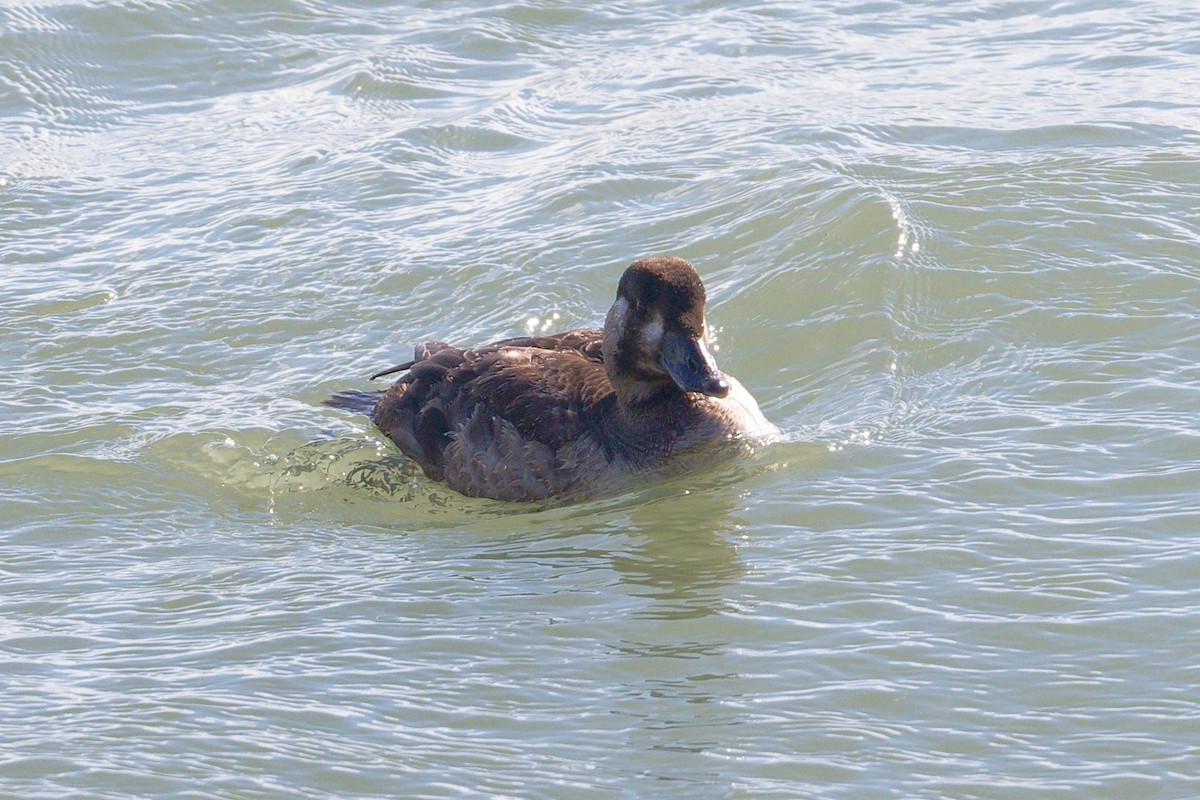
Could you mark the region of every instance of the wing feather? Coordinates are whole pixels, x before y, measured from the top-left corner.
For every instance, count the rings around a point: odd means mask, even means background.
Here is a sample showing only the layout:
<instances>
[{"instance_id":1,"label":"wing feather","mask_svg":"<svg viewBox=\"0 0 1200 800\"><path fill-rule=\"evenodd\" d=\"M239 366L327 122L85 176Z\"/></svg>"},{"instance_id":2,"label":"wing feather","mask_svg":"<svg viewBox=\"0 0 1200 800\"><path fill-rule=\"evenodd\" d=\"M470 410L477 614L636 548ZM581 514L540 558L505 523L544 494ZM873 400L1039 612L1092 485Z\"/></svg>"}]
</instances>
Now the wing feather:
<instances>
[{"instance_id":1,"label":"wing feather","mask_svg":"<svg viewBox=\"0 0 1200 800\"><path fill-rule=\"evenodd\" d=\"M466 431L469 421L482 418L504 421L513 434L530 443L539 443L555 453L586 436L605 440L598 424L601 406L611 402L612 388L605 373L600 352L601 332L587 330L542 337L520 337L465 351L439 342L418 345L416 359L378 402L373 416L378 426L409 455L417 460L431 476L440 479L446 472L445 458L452 433Z\"/></svg>"}]
</instances>

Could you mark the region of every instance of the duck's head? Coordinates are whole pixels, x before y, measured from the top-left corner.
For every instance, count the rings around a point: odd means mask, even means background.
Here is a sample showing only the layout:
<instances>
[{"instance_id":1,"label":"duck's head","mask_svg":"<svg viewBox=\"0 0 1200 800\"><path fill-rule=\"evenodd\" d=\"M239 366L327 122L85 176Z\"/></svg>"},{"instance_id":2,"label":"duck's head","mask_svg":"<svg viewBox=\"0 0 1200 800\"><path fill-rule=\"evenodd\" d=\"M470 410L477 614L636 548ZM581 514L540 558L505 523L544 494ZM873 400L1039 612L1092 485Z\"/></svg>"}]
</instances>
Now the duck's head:
<instances>
[{"instance_id":1,"label":"duck's head","mask_svg":"<svg viewBox=\"0 0 1200 800\"><path fill-rule=\"evenodd\" d=\"M705 316L706 293L695 268L686 260L676 257L653 257L632 262L620 279L616 299L605 320L603 351L607 373L622 402L633 403L644 401L673 388L720 398L729 394L730 384L717 367L708 349Z\"/></svg>"}]
</instances>

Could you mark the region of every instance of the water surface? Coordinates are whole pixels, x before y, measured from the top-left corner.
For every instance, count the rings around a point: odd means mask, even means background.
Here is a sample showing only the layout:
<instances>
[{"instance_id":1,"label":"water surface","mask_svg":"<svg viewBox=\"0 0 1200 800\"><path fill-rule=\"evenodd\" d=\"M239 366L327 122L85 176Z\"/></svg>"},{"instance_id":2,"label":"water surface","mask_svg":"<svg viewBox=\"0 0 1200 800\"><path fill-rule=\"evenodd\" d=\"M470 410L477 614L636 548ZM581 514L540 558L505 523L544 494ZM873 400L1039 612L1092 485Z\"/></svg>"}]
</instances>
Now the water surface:
<instances>
[{"instance_id":1,"label":"water surface","mask_svg":"<svg viewBox=\"0 0 1200 800\"><path fill-rule=\"evenodd\" d=\"M8 3L0 15L0 795L27 798L519 797L524 798L1191 798L1200 795L1200 534L1200 217L1199 16L1171 3L631 3L585 8L563 3L43 2ZM600 322L628 261L659 252L691 258L707 282L721 365L753 392L785 438L743 461L590 503L545 511L466 499L427 481L362 420L319 404L433 337L468 343Z\"/></svg>"}]
</instances>

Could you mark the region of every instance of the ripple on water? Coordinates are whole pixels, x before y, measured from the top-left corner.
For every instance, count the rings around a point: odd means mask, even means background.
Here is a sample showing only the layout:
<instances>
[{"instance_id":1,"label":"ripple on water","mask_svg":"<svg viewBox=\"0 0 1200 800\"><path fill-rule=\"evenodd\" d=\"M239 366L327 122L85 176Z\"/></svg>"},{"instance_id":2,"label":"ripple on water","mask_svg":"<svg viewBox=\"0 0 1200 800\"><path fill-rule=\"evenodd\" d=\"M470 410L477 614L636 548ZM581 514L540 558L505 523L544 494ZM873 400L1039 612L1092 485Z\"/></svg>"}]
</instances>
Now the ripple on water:
<instances>
[{"instance_id":1,"label":"ripple on water","mask_svg":"<svg viewBox=\"0 0 1200 800\"><path fill-rule=\"evenodd\" d=\"M1 744L7 790L28 797L395 795L564 796L1193 797L1197 792L1196 633L1197 252L1196 19L1153 4L950 4L502 6L167 3L20 5L1 10L0 107L0 400ZM462 498L427 480L367 423L319 405L434 336L467 343L601 322L624 265L658 251L692 258L706 279L722 365L750 388L786 435L743 460L567 507L517 507Z\"/></svg>"}]
</instances>

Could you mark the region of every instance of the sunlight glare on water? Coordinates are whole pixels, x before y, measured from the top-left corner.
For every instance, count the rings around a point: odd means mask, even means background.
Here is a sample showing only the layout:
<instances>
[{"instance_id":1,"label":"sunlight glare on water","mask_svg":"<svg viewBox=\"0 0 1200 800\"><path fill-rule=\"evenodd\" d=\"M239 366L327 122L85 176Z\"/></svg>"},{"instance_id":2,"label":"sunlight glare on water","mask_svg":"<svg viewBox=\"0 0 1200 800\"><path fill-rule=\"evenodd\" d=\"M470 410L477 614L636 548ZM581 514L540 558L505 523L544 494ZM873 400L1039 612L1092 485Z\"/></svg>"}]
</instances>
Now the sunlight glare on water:
<instances>
[{"instance_id":1,"label":"sunlight glare on water","mask_svg":"<svg viewBox=\"0 0 1200 800\"><path fill-rule=\"evenodd\" d=\"M0 796L31 798L211 797L832 798L1193 798L1200 795L1200 554L1200 335L1200 130L1197 126L1200 16L1171 3L673 3L341 4L325 0L85 2L8 2L0 12ZM364 419L320 404L435 337L463 345L602 324L623 267L636 257L669 252L693 260L705 280L720 365L753 393L784 435L741 460L572 506L529 507L465 498L427 479Z\"/></svg>"}]
</instances>

